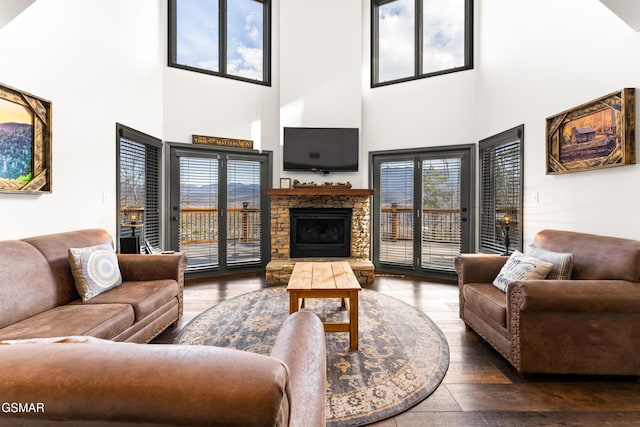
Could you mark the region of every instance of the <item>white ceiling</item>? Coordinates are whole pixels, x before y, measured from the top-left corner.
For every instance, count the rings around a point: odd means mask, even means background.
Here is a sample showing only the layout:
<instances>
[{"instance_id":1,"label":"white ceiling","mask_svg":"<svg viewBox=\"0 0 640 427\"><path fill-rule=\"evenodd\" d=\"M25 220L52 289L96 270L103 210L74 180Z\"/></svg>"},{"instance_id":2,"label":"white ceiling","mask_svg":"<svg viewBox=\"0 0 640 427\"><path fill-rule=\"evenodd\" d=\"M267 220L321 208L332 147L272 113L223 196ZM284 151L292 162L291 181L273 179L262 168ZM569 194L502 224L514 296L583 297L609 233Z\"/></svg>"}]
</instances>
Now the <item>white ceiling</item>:
<instances>
[{"instance_id":1,"label":"white ceiling","mask_svg":"<svg viewBox=\"0 0 640 427\"><path fill-rule=\"evenodd\" d=\"M30 5L36 1L34 0L2 0L0 7L0 28L3 27L17 16Z\"/></svg>"},{"instance_id":2,"label":"white ceiling","mask_svg":"<svg viewBox=\"0 0 640 427\"><path fill-rule=\"evenodd\" d=\"M640 33L640 0L600 0L602 3L617 15L632 28L636 31Z\"/></svg>"}]
</instances>

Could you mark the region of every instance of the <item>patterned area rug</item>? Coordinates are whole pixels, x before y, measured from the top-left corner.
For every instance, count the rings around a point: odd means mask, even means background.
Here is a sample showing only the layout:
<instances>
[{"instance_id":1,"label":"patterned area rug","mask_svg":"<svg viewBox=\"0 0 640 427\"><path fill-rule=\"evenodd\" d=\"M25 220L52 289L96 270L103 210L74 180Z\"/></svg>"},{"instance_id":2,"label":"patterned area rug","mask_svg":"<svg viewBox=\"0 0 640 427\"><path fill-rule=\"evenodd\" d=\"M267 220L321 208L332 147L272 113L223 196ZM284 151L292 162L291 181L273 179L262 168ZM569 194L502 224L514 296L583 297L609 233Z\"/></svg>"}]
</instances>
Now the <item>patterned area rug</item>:
<instances>
[{"instance_id":1,"label":"patterned area rug","mask_svg":"<svg viewBox=\"0 0 640 427\"><path fill-rule=\"evenodd\" d=\"M349 351L349 333L326 333L328 381L326 406L327 426L334 427L358 426L372 423L395 415L417 404L431 394L441 382L449 366L449 348L443 333L427 316L408 304L375 291L364 289L360 293L359 328L359 351ZM268 355L281 324L288 315L288 295L285 287L279 286L249 293L228 300L209 309L190 322L175 341L180 344L209 345L234 348ZM347 320L339 299L306 299L307 310L312 310L325 320Z\"/></svg>"}]
</instances>

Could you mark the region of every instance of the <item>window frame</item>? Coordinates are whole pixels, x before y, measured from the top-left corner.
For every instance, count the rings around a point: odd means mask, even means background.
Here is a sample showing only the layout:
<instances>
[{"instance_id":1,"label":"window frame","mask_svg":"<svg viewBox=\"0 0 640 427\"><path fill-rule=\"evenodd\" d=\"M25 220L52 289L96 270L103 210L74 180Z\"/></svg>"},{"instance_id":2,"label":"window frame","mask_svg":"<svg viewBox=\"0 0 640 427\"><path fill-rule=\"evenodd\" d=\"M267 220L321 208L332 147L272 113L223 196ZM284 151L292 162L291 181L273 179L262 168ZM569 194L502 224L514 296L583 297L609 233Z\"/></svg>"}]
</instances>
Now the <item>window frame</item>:
<instances>
[{"instance_id":1,"label":"window frame","mask_svg":"<svg viewBox=\"0 0 640 427\"><path fill-rule=\"evenodd\" d=\"M483 177L487 176L495 181L495 169L485 172L485 163L483 159L485 152L492 150L495 154L496 149L519 141L519 190L518 194L519 202L517 219L518 225L510 227L511 239L509 249L523 251L524 183L524 124L513 128L479 141L479 163L479 181L478 185L479 191L478 248L480 253L495 253L499 254L504 252L504 245L503 236L498 236L497 232L493 237L484 235L483 224L485 220L484 215L489 214L483 211L486 204L491 203L495 207L496 203L495 190L495 182L492 181L493 194L486 194ZM497 216L494 208L488 222L496 224ZM493 241L491 245L485 245L485 241Z\"/></svg>"},{"instance_id":2,"label":"window frame","mask_svg":"<svg viewBox=\"0 0 640 427\"><path fill-rule=\"evenodd\" d=\"M153 150L157 160L155 164L157 168L153 173L153 182L146 182L146 179L149 174L149 165L145 162L145 185L148 191L149 186L157 189L156 199L157 207L157 211L155 214L157 221L157 236L150 241L151 244L157 243L161 247L163 247L163 193L162 183L163 159L163 150L164 144L161 140L116 122L116 240L116 248L120 251L120 238L123 237L121 231L123 227L120 222L121 200L121 140L125 139L134 143L145 146L145 159L149 154L148 150ZM143 227L144 235L140 236L142 238L141 245L144 245L148 229ZM145 206L147 206L149 194L145 194ZM146 222L146 213L143 221Z\"/></svg>"},{"instance_id":3,"label":"window frame","mask_svg":"<svg viewBox=\"0 0 640 427\"><path fill-rule=\"evenodd\" d=\"M236 80L244 82L267 86L271 86L271 17L272 13L271 0L252 0L264 4L263 17L263 76L262 80L257 80L227 73L227 16L226 12L228 0L219 0L218 7L218 57L219 71L214 71L177 63L177 7L176 2L179 0L169 0L168 5L168 66L174 68Z\"/></svg>"},{"instance_id":4,"label":"window frame","mask_svg":"<svg viewBox=\"0 0 640 427\"><path fill-rule=\"evenodd\" d=\"M370 55L371 63L371 71L370 75L372 88L380 87L400 83L462 71L468 70L474 68L474 58L473 39L474 28L473 24L474 18L474 4L473 0L465 0L465 33L464 38L465 46L464 51L465 65L458 67L451 68L428 73L422 73L423 63L423 0L415 0L414 59L414 74L406 77L382 82L378 81L379 77L379 6L385 5L393 2L397 0L371 0L371 32L371 51Z\"/></svg>"}]
</instances>

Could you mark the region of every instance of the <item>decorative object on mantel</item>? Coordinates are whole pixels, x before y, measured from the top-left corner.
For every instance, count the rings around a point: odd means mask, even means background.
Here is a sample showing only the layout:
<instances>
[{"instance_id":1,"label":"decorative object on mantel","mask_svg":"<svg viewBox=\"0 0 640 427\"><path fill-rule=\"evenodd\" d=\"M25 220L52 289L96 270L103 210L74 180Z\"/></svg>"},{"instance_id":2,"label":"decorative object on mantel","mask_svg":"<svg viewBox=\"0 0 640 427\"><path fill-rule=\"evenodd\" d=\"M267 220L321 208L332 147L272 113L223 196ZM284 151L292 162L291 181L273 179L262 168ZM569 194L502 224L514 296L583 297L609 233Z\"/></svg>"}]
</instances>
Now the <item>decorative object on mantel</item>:
<instances>
[{"instance_id":1,"label":"decorative object on mantel","mask_svg":"<svg viewBox=\"0 0 640 427\"><path fill-rule=\"evenodd\" d=\"M293 184L293 188L312 188L316 187L333 188L352 188L352 184L349 182L344 183L340 183L326 182L322 184L317 184L313 182L306 183L302 183L296 179L294 179Z\"/></svg>"},{"instance_id":2,"label":"decorative object on mantel","mask_svg":"<svg viewBox=\"0 0 640 427\"><path fill-rule=\"evenodd\" d=\"M633 164L636 164L635 143L635 88L626 88L546 119L547 163L546 174L560 174Z\"/></svg>"},{"instance_id":3,"label":"decorative object on mantel","mask_svg":"<svg viewBox=\"0 0 640 427\"><path fill-rule=\"evenodd\" d=\"M291 179L289 178L280 178L280 188L283 189L290 189L291 187Z\"/></svg>"},{"instance_id":4,"label":"decorative object on mantel","mask_svg":"<svg viewBox=\"0 0 640 427\"><path fill-rule=\"evenodd\" d=\"M19 193L48 193L52 191L51 184L51 102L7 86L0 85L0 192Z\"/></svg>"},{"instance_id":5,"label":"decorative object on mantel","mask_svg":"<svg viewBox=\"0 0 640 427\"><path fill-rule=\"evenodd\" d=\"M225 147L248 149L253 149L253 141L247 140L228 138L209 136L196 135L192 135L192 144L203 144L220 146Z\"/></svg>"}]
</instances>

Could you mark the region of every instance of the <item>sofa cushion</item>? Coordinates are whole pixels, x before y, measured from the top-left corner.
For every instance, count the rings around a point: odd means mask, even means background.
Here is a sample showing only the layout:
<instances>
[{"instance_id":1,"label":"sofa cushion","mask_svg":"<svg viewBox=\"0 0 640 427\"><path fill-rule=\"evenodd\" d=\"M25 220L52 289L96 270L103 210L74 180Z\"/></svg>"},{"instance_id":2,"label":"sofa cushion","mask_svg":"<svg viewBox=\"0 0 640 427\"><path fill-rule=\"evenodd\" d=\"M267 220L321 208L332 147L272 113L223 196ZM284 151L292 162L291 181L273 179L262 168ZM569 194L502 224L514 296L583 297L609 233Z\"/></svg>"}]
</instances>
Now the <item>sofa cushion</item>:
<instances>
[{"instance_id":1,"label":"sofa cushion","mask_svg":"<svg viewBox=\"0 0 640 427\"><path fill-rule=\"evenodd\" d=\"M27 243L20 241L2 241L0 245L0 328L10 325L50 309L57 305L58 296L56 288L53 284L55 280L52 272L46 260L38 250Z\"/></svg>"},{"instance_id":2,"label":"sofa cushion","mask_svg":"<svg viewBox=\"0 0 640 427\"><path fill-rule=\"evenodd\" d=\"M479 315L484 319L490 319L493 323L506 329L506 311L507 301L506 294L490 284L465 284L462 290L465 302L465 309L470 309Z\"/></svg>"},{"instance_id":3,"label":"sofa cushion","mask_svg":"<svg viewBox=\"0 0 640 427\"><path fill-rule=\"evenodd\" d=\"M76 335L89 335L98 338L109 339L134 324L134 312L132 306L125 304L69 304L52 309L6 327L0 330L0 340L34 338L41 338Z\"/></svg>"},{"instance_id":4,"label":"sofa cushion","mask_svg":"<svg viewBox=\"0 0 640 427\"><path fill-rule=\"evenodd\" d=\"M599 235L557 230L543 230L536 234L533 244L537 247L556 252L570 252L574 254L574 266L572 274L572 280L623 280L640 282L640 241Z\"/></svg>"},{"instance_id":5,"label":"sofa cushion","mask_svg":"<svg viewBox=\"0 0 640 427\"><path fill-rule=\"evenodd\" d=\"M48 261L53 280L49 285L56 298L54 306L66 304L77 299L78 295L68 259L68 249L72 247L84 247L102 244L112 244L113 240L111 236L107 231L100 229L87 229L39 236L23 239L23 241L35 247L44 257Z\"/></svg>"},{"instance_id":6,"label":"sofa cushion","mask_svg":"<svg viewBox=\"0 0 640 427\"><path fill-rule=\"evenodd\" d=\"M68 253L69 261L77 290L83 301L88 300L121 284L122 278L118 265L118 261L114 249L109 245L97 245L93 246L80 248L69 248Z\"/></svg>"},{"instance_id":7,"label":"sofa cushion","mask_svg":"<svg viewBox=\"0 0 640 427\"><path fill-rule=\"evenodd\" d=\"M518 251L514 251L500 271L493 284L504 293L510 283L520 280L545 279L554 264L529 256L525 255Z\"/></svg>"},{"instance_id":8,"label":"sofa cushion","mask_svg":"<svg viewBox=\"0 0 640 427\"><path fill-rule=\"evenodd\" d=\"M83 303L84 304L108 304L119 303L131 305L134 309L136 322L149 315L168 302L178 297L179 290L176 280L164 279L166 280L136 281L124 282L119 286L105 293L99 295Z\"/></svg>"},{"instance_id":9,"label":"sofa cushion","mask_svg":"<svg viewBox=\"0 0 640 427\"><path fill-rule=\"evenodd\" d=\"M572 253L562 252L557 252L545 250L532 245L530 245L527 250L527 255L528 255L553 264L552 268L546 278L552 280L558 279L559 280L569 280L573 269L574 257Z\"/></svg>"}]
</instances>

